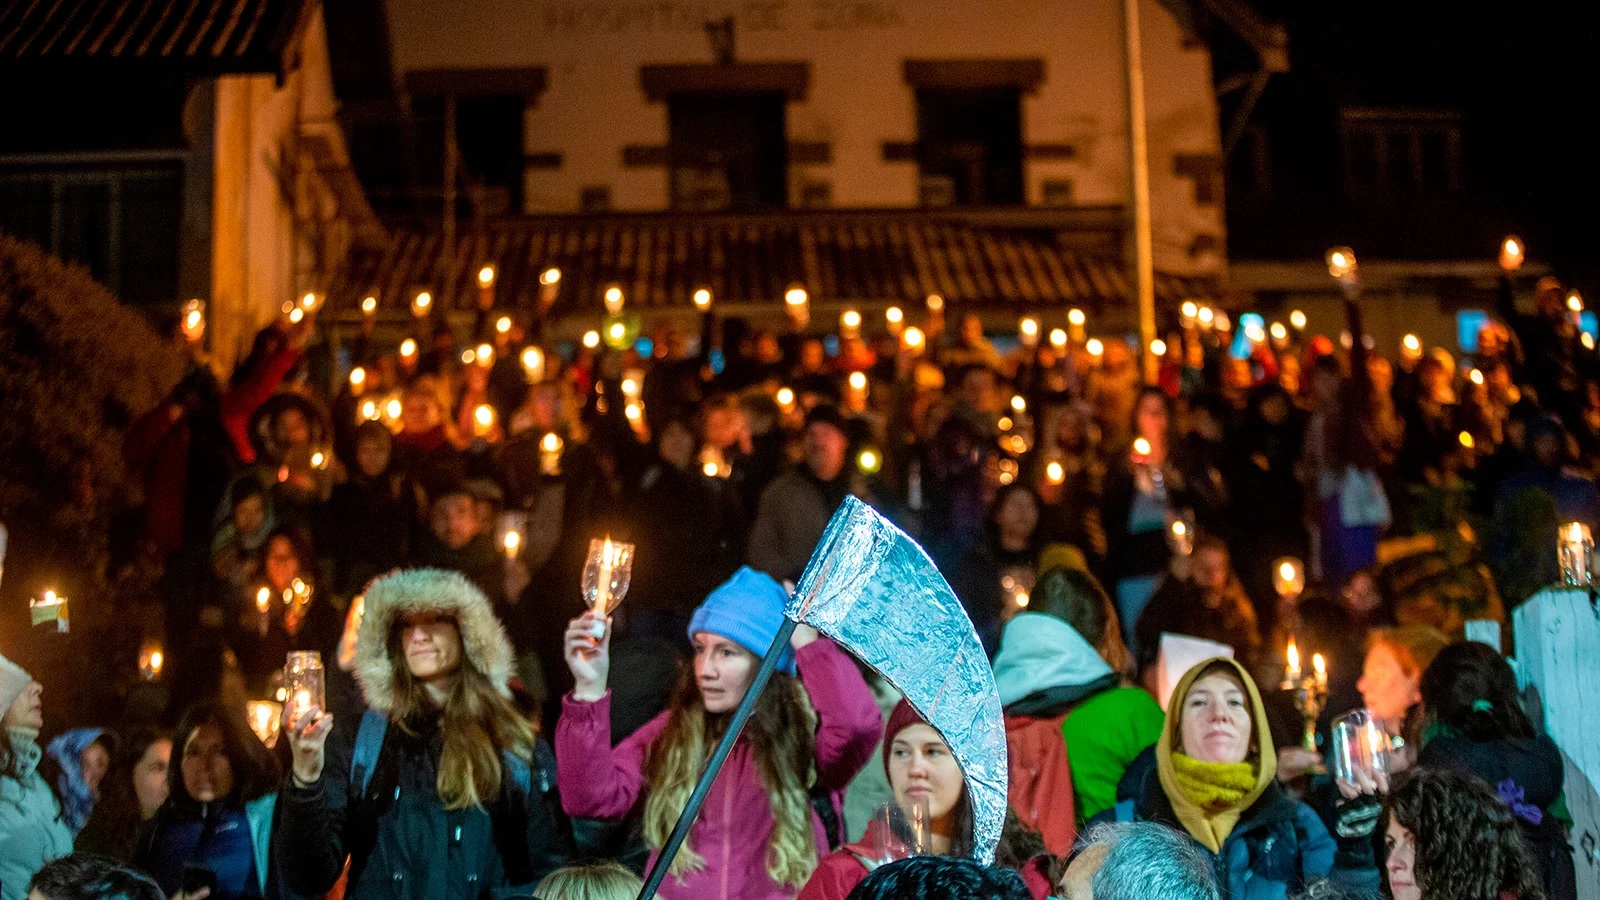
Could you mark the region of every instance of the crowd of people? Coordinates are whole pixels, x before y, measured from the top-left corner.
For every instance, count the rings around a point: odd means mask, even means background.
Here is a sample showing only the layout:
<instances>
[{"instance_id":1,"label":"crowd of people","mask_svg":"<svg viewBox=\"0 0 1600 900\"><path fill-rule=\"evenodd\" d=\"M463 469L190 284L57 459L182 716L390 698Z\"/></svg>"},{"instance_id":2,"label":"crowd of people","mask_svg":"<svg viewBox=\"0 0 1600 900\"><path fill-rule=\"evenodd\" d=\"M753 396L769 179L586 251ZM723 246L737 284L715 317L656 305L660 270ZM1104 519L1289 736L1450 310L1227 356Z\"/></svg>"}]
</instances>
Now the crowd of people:
<instances>
[{"instance_id":1,"label":"crowd of people","mask_svg":"<svg viewBox=\"0 0 1600 900\"><path fill-rule=\"evenodd\" d=\"M132 690L106 685L93 721L56 721L38 680L0 656L0 899L67 897L91 883L130 897L633 897L783 622L783 605L835 509L854 494L920 541L959 599L992 663L1010 749L1009 814L993 867L976 865L965 779L944 736L877 674L813 628L798 627L660 888L661 897L760 900L926 897L1063 897L1255 900L1387 893L1398 900L1570 900L1575 894L1559 751L1522 707L1510 666L1494 647L1464 640L1469 621L1509 630L1509 611L1558 577L1554 547L1561 522L1599 523L1600 361L1559 283L1540 280L1530 315L1516 311L1514 260L1506 263L1499 315L1460 356L1407 339L1390 359L1365 336L1357 291L1348 293L1342 337L1188 304L1174 313L1149 384L1131 342L1025 319L1019 339L993 337L973 313L946 329L943 300L869 324L851 310L832 334L807 329L802 308L776 332L705 311L697 338L665 320L642 338L608 327L567 344L546 339L539 320L483 302L471 322L424 316L388 339L369 316L353 339L336 342L305 312L266 327L226 380L212 372L194 321L174 329L191 370L167 400L128 429L126 459L144 483L137 538L165 561L163 631L114 637L164 648L171 665L127 673ZM1335 779L1328 768L1332 719L1364 707L1387 738L1387 766ZM246 717L250 700L280 700L285 654L315 650L328 672L324 707L289 707L272 725ZM596 538L633 544L616 610L590 608L583 577ZM1309 744L1294 692L1283 688L1289 644L1324 661L1326 702ZM1167 635L1225 644L1224 654L1171 672ZM1307 583L1285 583L1275 559L1303 559Z\"/></svg>"}]
</instances>

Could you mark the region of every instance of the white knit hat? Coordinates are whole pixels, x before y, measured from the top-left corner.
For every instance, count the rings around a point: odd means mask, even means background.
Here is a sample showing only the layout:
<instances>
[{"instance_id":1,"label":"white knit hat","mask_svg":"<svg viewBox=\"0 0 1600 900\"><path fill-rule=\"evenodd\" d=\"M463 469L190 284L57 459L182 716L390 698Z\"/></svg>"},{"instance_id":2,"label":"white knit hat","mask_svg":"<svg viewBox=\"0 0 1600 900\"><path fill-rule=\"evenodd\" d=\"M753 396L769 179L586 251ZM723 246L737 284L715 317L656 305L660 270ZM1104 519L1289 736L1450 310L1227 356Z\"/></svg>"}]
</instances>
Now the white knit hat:
<instances>
[{"instance_id":1,"label":"white knit hat","mask_svg":"<svg viewBox=\"0 0 1600 900\"><path fill-rule=\"evenodd\" d=\"M23 669L0 654L0 715L4 714L33 681L32 677Z\"/></svg>"}]
</instances>

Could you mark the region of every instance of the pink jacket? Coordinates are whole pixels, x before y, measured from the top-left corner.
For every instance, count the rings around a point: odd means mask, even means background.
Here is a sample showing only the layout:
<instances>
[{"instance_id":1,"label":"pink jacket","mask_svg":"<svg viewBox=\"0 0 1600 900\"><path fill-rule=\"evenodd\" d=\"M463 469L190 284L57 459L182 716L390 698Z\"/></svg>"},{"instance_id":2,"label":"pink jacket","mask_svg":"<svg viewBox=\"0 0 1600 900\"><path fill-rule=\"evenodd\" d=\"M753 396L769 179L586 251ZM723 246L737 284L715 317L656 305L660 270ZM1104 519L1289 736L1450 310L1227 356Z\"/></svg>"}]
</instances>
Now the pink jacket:
<instances>
[{"instance_id":1,"label":"pink jacket","mask_svg":"<svg viewBox=\"0 0 1600 900\"><path fill-rule=\"evenodd\" d=\"M740 739L725 762L688 837L687 845L706 860L704 870L665 878L659 893L664 900L793 900L800 886L775 884L766 873L767 849L774 823L759 769L748 742ZM645 786L642 768L647 749L664 730L669 712L663 712L615 747L610 746L609 695L595 703L580 702L567 695L554 736L563 808L572 816L616 820L643 806ZM865 681L847 656L824 637L796 653L799 676L817 713L816 764L818 783L830 790L837 808L840 793L871 757L882 735L882 716ZM820 820L812 815L819 858L829 852Z\"/></svg>"}]
</instances>

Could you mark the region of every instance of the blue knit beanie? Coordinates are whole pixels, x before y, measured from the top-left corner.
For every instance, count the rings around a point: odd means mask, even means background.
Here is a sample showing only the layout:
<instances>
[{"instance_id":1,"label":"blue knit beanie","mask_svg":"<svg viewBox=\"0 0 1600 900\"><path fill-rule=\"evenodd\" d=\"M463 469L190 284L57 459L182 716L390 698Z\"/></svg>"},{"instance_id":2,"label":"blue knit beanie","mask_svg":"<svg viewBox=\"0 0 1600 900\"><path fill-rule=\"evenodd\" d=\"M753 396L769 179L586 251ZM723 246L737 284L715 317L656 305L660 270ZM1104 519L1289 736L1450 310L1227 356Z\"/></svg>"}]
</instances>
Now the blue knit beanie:
<instances>
[{"instance_id":1,"label":"blue knit beanie","mask_svg":"<svg viewBox=\"0 0 1600 900\"><path fill-rule=\"evenodd\" d=\"M688 629L688 635L692 643L696 632L706 632L718 635L733 641L760 658L764 656L781 627L784 618L783 609L789 596L781 584L768 575L746 566L740 568L728 581L713 590L693 614ZM786 647L778 663L778 670L793 676L796 671L793 649Z\"/></svg>"}]
</instances>

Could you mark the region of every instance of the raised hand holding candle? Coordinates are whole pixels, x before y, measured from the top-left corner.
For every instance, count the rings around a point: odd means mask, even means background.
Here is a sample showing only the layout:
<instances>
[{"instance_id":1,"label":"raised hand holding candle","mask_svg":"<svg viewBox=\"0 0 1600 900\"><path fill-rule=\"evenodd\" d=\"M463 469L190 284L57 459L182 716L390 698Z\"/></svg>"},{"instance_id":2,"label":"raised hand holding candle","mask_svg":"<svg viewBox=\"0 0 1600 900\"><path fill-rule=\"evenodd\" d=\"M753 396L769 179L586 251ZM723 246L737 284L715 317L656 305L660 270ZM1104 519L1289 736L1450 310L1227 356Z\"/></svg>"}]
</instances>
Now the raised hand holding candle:
<instances>
[{"instance_id":1,"label":"raised hand holding candle","mask_svg":"<svg viewBox=\"0 0 1600 900\"><path fill-rule=\"evenodd\" d=\"M1589 526L1579 522L1571 522L1561 526L1558 541L1558 563L1564 585L1570 587L1586 587L1591 584L1592 574L1589 569L1589 559L1594 546Z\"/></svg>"}]
</instances>

